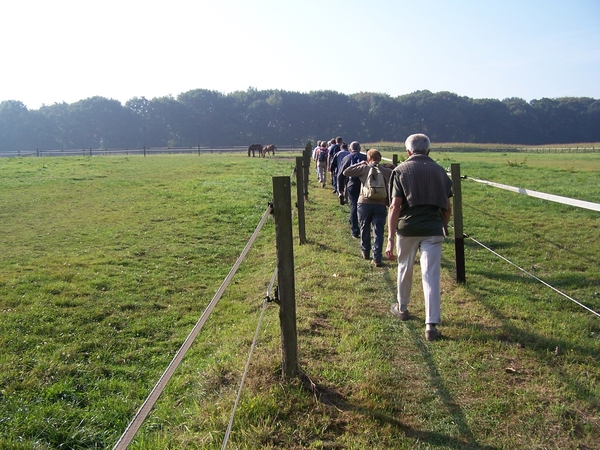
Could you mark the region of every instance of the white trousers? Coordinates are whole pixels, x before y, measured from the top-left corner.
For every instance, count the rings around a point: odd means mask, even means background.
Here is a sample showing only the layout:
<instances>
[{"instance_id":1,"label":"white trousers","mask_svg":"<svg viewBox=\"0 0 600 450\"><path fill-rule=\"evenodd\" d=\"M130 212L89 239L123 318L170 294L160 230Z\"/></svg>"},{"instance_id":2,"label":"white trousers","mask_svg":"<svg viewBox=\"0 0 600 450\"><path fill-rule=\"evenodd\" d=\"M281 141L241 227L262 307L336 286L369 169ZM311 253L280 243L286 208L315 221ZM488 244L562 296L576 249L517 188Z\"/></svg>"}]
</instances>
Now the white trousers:
<instances>
[{"instance_id":1,"label":"white trousers","mask_svg":"<svg viewBox=\"0 0 600 450\"><path fill-rule=\"evenodd\" d=\"M317 167L317 171L318 179L319 183L326 183L326 162L318 162Z\"/></svg>"},{"instance_id":2,"label":"white trousers","mask_svg":"<svg viewBox=\"0 0 600 450\"><path fill-rule=\"evenodd\" d=\"M440 277L443 236L403 236L397 235L398 271L398 292L397 297L402 310L409 304L413 277L413 270L416 254L420 247L420 261L425 304L426 324L439 324L441 320L441 309L440 302L441 298L440 283Z\"/></svg>"}]
</instances>

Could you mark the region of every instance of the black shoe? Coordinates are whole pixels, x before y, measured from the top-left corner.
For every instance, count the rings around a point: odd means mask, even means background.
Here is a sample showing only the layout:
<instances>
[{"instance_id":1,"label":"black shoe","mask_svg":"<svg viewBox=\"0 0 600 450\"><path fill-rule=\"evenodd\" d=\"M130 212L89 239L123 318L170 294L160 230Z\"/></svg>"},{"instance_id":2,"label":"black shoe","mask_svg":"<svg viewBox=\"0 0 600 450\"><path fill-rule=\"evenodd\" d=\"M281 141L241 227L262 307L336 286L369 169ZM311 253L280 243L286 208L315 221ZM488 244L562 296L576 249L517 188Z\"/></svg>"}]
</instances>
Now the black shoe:
<instances>
[{"instance_id":1,"label":"black shoe","mask_svg":"<svg viewBox=\"0 0 600 450\"><path fill-rule=\"evenodd\" d=\"M369 252L363 252L365 251L361 252L362 254L363 259L368 260L370 259L370 255Z\"/></svg>"},{"instance_id":2,"label":"black shoe","mask_svg":"<svg viewBox=\"0 0 600 450\"><path fill-rule=\"evenodd\" d=\"M377 260L373 260L372 263L377 267L382 267L382 262Z\"/></svg>"},{"instance_id":3,"label":"black shoe","mask_svg":"<svg viewBox=\"0 0 600 450\"><path fill-rule=\"evenodd\" d=\"M398 303L396 303L391 305L390 312L396 317L402 321L407 321L409 318L409 314L408 310L400 311Z\"/></svg>"},{"instance_id":4,"label":"black shoe","mask_svg":"<svg viewBox=\"0 0 600 450\"><path fill-rule=\"evenodd\" d=\"M359 235L351 234L352 238L357 239L359 239L360 236Z\"/></svg>"},{"instance_id":5,"label":"black shoe","mask_svg":"<svg viewBox=\"0 0 600 450\"><path fill-rule=\"evenodd\" d=\"M339 196L339 201L340 205L344 205L345 203L345 199L343 195L341 193Z\"/></svg>"},{"instance_id":6,"label":"black shoe","mask_svg":"<svg viewBox=\"0 0 600 450\"><path fill-rule=\"evenodd\" d=\"M435 327L434 327L429 330L426 330L426 340L429 341L433 341L439 339L441 336L441 332Z\"/></svg>"}]
</instances>

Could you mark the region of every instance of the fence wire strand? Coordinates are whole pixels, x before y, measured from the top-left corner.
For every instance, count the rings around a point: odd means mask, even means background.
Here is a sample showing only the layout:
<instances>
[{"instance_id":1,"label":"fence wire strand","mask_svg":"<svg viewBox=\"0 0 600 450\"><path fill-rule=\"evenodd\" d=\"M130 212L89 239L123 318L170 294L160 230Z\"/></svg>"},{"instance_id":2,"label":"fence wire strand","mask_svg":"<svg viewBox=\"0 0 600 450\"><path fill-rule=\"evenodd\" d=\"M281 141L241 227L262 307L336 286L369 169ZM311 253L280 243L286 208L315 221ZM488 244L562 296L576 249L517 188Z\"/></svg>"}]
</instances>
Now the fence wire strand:
<instances>
[{"instance_id":1,"label":"fence wire strand","mask_svg":"<svg viewBox=\"0 0 600 450\"><path fill-rule=\"evenodd\" d=\"M258 337L267 304L271 298L271 294L277 273L277 267L276 267L267 290L267 294L263 302L262 308L255 333L246 364L237 395L237 397L232 411L227 429L224 438L222 446L222 450L225 450L228 442L234 419L241 396L243 387L246 379L253 353L257 343Z\"/></svg>"},{"instance_id":2,"label":"fence wire strand","mask_svg":"<svg viewBox=\"0 0 600 450\"><path fill-rule=\"evenodd\" d=\"M237 270L243 261L272 211L272 205L269 205L262 218L238 259L234 265L198 321L193 328L184 342L175 355L171 362L154 387L151 392L113 448L113 450L125 450L145 420L177 368L181 362L224 292L230 283Z\"/></svg>"},{"instance_id":3,"label":"fence wire strand","mask_svg":"<svg viewBox=\"0 0 600 450\"><path fill-rule=\"evenodd\" d=\"M271 299L271 295L277 274L277 266L274 270L270 283L267 289L267 293L263 303L257 326L244 371L240 384L237 395L224 438L221 449L224 450L227 446L235 417L247 375L253 354L258 338L258 336L268 301ZM294 167L290 175L290 180L297 172L297 167ZM292 208L292 218L294 215L296 209Z\"/></svg>"},{"instance_id":4,"label":"fence wire strand","mask_svg":"<svg viewBox=\"0 0 600 450\"><path fill-rule=\"evenodd\" d=\"M597 316L600 317L600 313L595 311L563 292L559 290L530 272L524 269L480 242L472 237L471 237L466 234L464 236L473 241L496 256L515 267L532 278L564 297Z\"/></svg>"}]
</instances>

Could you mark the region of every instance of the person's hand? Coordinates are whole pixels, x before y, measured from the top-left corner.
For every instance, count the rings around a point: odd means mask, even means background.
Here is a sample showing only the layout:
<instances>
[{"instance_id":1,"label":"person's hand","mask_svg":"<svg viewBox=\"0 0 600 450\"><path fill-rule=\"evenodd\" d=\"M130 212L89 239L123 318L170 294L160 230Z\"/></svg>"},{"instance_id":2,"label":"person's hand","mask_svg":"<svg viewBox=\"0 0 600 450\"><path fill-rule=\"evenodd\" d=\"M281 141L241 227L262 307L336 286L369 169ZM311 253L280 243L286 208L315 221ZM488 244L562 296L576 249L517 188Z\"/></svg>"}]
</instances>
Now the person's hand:
<instances>
[{"instance_id":1,"label":"person's hand","mask_svg":"<svg viewBox=\"0 0 600 450\"><path fill-rule=\"evenodd\" d=\"M392 261L395 259L394 252L394 241L392 240L388 240L387 243L385 254L387 259L391 261Z\"/></svg>"}]
</instances>

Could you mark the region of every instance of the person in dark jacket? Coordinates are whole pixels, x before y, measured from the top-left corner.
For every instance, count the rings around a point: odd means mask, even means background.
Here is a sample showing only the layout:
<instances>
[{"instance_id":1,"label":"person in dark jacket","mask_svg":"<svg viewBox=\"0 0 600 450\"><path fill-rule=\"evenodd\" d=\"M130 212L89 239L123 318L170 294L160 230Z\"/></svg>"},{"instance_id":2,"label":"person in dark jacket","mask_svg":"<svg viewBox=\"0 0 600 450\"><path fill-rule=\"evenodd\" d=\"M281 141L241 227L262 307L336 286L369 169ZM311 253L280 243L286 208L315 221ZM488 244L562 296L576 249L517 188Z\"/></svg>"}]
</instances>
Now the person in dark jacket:
<instances>
[{"instance_id":1,"label":"person in dark jacket","mask_svg":"<svg viewBox=\"0 0 600 450\"><path fill-rule=\"evenodd\" d=\"M350 154L344 157L338 167L338 191L343 192L350 209L350 213L349 220L352 237L358 239L360 236L360 228L358 220L357 208L358 200L360 193L361 183L359 177L349 177L344 174L345 169L353 165L366 160L367 158L366 154L361 153L361 147L359 142L353 141L350 145Z\"/></svg>"}]
</instances>

